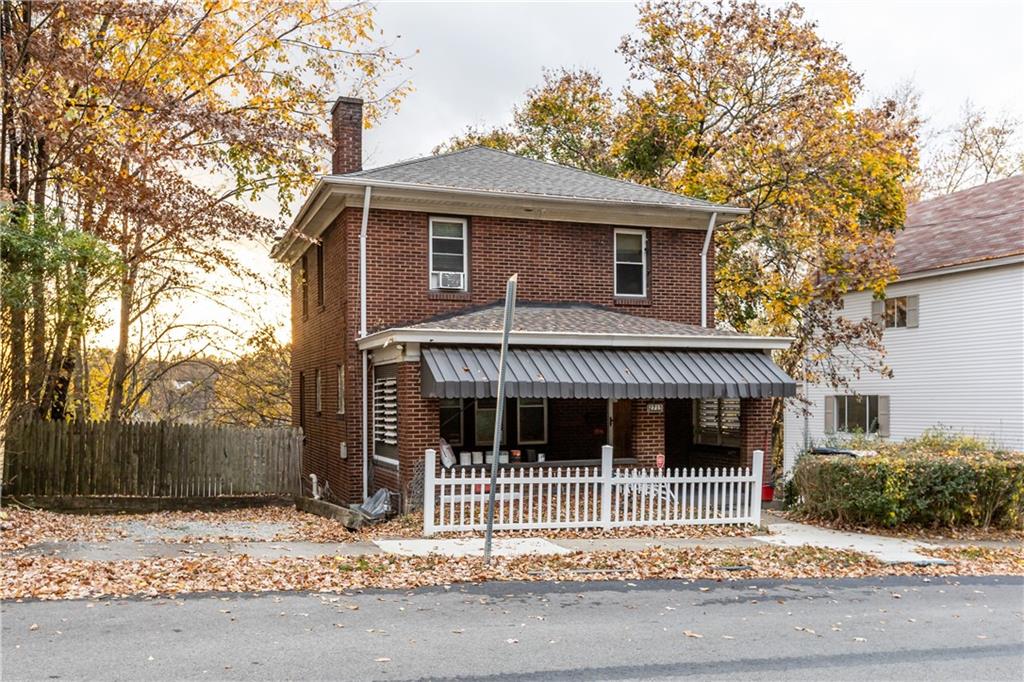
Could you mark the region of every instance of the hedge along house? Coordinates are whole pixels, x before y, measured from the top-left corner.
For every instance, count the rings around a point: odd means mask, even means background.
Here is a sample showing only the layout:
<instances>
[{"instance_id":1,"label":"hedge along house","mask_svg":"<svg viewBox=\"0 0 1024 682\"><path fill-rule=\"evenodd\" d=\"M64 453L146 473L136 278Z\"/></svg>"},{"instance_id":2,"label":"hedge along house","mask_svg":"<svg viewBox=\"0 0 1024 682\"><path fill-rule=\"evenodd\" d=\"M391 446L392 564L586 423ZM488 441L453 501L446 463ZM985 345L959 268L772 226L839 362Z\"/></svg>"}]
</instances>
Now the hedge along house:
<instances>
[{"instance_id":1,"label":"hedge along house","mask_svg":"<svg viewBox=\"0 0 1024 682\"><path fill-rule=\"evenodd\" d=\"M613 444L616 462L654 467L662 454L668 467L749 465L755 448L770 452L771 401L795 394L795 383L772 363L769 352L787 346L789 339L748 336L714 328L713 234L744 211L478 146L368 170L361 169L362 102L341 97L331 112L336 147L331 174L320 179L272 255L292 267L292 420L306 432L302 472L328 484L335 500L357 501L383 486L416 500L425 450L445 439L470 467L492 446L502 298L507 277L519 272L519 293L509 363L503 450L521 452L520 467L599 461L601 445Z\"/></svg>"}]
</instances>

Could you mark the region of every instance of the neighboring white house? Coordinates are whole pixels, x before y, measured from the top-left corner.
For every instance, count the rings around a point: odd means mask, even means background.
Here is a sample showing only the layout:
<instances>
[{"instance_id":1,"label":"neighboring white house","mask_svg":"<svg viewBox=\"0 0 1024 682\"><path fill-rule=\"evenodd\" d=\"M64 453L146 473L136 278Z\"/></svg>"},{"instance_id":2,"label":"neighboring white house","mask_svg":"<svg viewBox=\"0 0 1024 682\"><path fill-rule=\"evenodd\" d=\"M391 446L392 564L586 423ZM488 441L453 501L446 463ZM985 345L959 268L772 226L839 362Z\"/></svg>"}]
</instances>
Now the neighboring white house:
<instances>
[{"instance_id":1,"label":"neighboring white house","mask_svg":"<svg viewBox=\"0 0 1024 682\"><path fill-rule=\"evenodd\" d=\"M886 379L873 372L851 382L848 391L813 385L806 388L812 411L806 416L792 398L785 414L785 468L788 472L806 443L820 444L838 434L858 430L897 440L919 436L926 429L939 426L989 439L1000 446L1024 451L1024 176L1016 176L909 206L905 229L897 236L896 263L901 277L887 288L885 301L874 300L868 291L847 295L843 314L851 320L872 317L884 327L883 341L894 377Z\"/></svg>"}]
</instances>

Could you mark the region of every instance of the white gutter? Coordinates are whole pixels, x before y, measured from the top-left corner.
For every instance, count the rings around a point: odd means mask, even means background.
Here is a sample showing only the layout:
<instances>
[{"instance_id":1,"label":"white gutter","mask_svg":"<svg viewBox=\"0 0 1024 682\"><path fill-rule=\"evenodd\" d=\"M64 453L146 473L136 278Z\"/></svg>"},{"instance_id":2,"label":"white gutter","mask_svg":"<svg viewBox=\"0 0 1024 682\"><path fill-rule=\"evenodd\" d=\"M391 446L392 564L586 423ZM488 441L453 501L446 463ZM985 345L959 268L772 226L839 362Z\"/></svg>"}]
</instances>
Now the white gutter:
<instances>
[{"instance_id":1,"label":"white gutter","mask_svg":"<svg viewBox=\"0 0 1024 682\"><path fill-rule=\"evenodd\" d=\"M701 253L701 327L707 328L707 309L708 305L707 296L707 257L716 222L718 213L714 211L710 217Z\"/></svg>"},{"instance_id":2,"label":"white gutter","mask_svg":"<svg viewBox=\"0 0 1024 682\"><path fill-rule=\"evenodd\" d=\"M771 350L788 348L794 339L790 337L774 337L733 334L710 334L678 335L599 333L579 333L524 331L513 331L510 336L511 342L517 345L591 347L644 348L692 348L730 350ZM357 344L361 350L370 350L396 344L494 345L501 341L501 331L409 328L394 328L383 330L360 339Z\"/></svg>"},{"instance_id":3,"label":"white gutter","mask_svg":"<svg viewBox=\"0 0 1024 682\"><path fill-rule=\"evenodd\" d=\"M366 338L367 300L367 229L372 189L368 184L364 191L364 199L359 241L360 319L359 340ZM365 348L362 352L362 413L361 417L362 433L362 494L364 502L368 497L369 480L368 469L369 456L368 415L368 355Z\"/></svg>"}]
</instances>

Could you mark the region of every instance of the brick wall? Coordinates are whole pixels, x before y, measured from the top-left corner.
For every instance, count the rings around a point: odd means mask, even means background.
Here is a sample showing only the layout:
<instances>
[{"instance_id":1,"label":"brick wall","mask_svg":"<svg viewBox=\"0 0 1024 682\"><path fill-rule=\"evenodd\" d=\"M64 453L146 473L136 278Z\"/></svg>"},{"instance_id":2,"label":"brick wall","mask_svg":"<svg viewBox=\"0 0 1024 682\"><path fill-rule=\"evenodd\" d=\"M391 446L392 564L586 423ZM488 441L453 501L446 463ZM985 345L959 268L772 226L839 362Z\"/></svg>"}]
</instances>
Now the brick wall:
<instances>
[{"instance_id":1,"label":"brick wall","mask_svg":"<svg viewBox=\"0 0 1024 682\"><path fill-rule=\"evenodd\" d=\"M771 443L772 421L772 398L750 398L740 400L740 457L742 466L750 466L752 462L753 450L759 449L764 451L764 482L771 482L771 470L772 464Z\"/></svg>"},{"instance_id":2,"label":"brick wall","mask_svg":"<svg viewBox=\"0 0 1024 682\"><path fill-rule=\"evenodd\" d=\"M619 308L624 312L693 324L700 324L700 254L703 232L652 228L649 235L650 271L649 297L642 301L616 302L613 289L613 226L480 217L470 217L470 291L458 294L440 294L428 290L428 213L372 209L368 225L368 328L372 330L410 322L473 305L491 303L503 297L507 276L519 271L518 300L585 302ZM308 313L303 316L299 273L301 259L292 267L292 386L293 422L299 424L298 372L306 372L306 443L303 470L329 482L333 492L344 502L359 501L362 493L361 356L355 343L359 327L359 238L361 207L345 209L321 237L324 267L324 303L317 305L317 259L313 245L307 253L308 285ZM336 415L336 364L346 365L345 416ZM315 368L323 372L323 412L314 415ZM371 487L394 484L394 473L375 471ZM339 443L348 442L348 460L339 459ZM709 295L709 312L713 323L713 298Z\"/></svg>"},{"instance_id":3,"label":"brick wall","mask_svg":"<svg viewBox=\"0 0 1024 682\"><path fill-rule=\"evenodd\" d=\"M654 401L638 400L632 400L632 424L633 430L631 448L633 453L641 467L655 467L657 455L664 454L664 427L665 417L664 412L648 412L647 404Z\"/></svg>"}]
</instances>

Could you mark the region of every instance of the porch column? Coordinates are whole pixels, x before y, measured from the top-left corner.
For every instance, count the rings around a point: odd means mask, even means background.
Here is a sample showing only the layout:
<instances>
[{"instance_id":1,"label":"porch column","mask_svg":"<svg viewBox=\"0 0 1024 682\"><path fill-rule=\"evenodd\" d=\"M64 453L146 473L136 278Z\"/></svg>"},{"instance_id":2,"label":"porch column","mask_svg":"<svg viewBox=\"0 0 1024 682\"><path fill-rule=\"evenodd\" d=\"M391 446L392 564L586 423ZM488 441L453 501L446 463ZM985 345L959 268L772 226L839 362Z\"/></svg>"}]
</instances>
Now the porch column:
<instances>
[{"instance_id":1,"label":"porch column","mask_svg":"<svg viewBox=\"0 0 1024 682\"><path fill-rule=\"evenodd\" d=\"M664 402L659 400L631 400L632 418L632 434L631 445L632 453L628 453L635 457L641 467L655 467L657 455L664 454L665 439L664 432Z\"/></svg>"},{"instance_id":2,"label":"porch column","mask_svg":"<svg viewBox=\"0 0 1024 682\"><path fill-rule=\"evenodd\" d=\"M381 484L402 494L402 503L407 511L422 504L422 490L413 490L413 484L418 466L422 466L426 448L439 448L440 432L439 399L423 398L421 388L421 370L419 362L400 362L398 370L398 435L399 469L397 476L391 475L392 481L379 480ZM379 474L381 467L377 466L375 470Z\"/></svg>"},{"instance_id":3,"label":"porch column","mask_svg":"<svg viewBox=\"0 0 1024 682\"><path fill-rule=\"evenodd\" d=\"M764 481L770 483L773 457L771 452L772 436L772 405L773 398L748 398L740 400L740 454L741 466L751 466L753 457L753 451L759 449L764 451Z\"/></svg>"}]
</instances>

